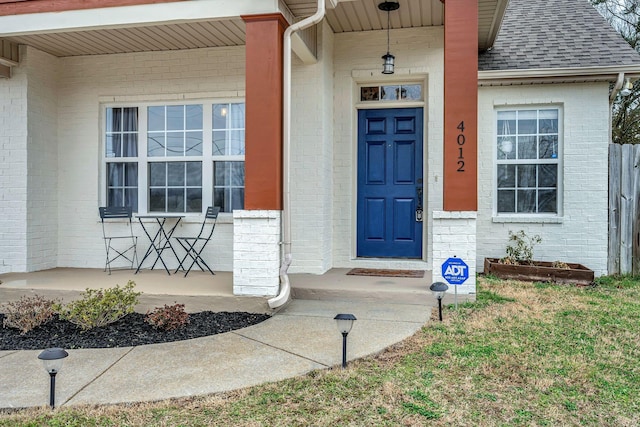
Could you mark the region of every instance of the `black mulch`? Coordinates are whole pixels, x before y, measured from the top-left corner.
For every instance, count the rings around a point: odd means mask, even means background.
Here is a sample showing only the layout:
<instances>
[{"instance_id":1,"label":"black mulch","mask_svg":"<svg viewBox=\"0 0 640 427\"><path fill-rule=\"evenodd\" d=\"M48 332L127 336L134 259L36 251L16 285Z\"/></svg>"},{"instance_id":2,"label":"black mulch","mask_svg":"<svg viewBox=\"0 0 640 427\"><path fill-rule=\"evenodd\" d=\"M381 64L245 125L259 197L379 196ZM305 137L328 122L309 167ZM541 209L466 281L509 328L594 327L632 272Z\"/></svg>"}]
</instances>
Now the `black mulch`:
<instances>
[{"instance_id":1,"label":"black mulch","mask_svg":"<svg viewBox=\"0 0 640 427\"><path fill-rule=\"evenodd\" d=\"M216 312L207 311L196 313L190 313L188 324L181 328L171 331L158 330L145 322L143 314L133 313L116 322L101 328L96 328L83 332L73 324L67 321L61 320L56 316L48 322L23 335L16 329L12 328L2 327L5 315L0 313L0 350L34 350L55 347L61 347L67 349L125 347L184 340L227 332L259 323L269 318L268 314L257 314L242 312Z\"/></svg>"}]
</instances>

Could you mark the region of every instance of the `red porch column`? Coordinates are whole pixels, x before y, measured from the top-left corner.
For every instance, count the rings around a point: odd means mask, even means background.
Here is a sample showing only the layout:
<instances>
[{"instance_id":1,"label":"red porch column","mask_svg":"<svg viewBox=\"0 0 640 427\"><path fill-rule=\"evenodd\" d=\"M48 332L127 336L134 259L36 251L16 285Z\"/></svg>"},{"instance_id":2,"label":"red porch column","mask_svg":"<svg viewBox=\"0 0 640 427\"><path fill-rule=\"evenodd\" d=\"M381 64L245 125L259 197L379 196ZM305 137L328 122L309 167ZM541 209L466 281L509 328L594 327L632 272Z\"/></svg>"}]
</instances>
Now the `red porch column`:
<instances>
[{"instance_id":1,"label":"red porch column","mask_svg":"<svg viewBox=\"0 0 640 427\"><path fill-rule=\"evenodd\" d=\"M444 211L477 211L477 100L478 88L477 84L478 66L478 0L446 0L445 7L444 34L444 197Z\"/></svg>"},{"instance_id":2,"label":"red porch column","mask_svg":"<svg viewBox=\"0 0 640 427\"><path fill-rule=\"evenodd\" d=\"M282 210L282 146L283 132L282 128L283 106L283 35L288 23L280 13L274 14L243 16L246 26L246 107L245 142L245 210Z\"/></svg>"}]
</instances>

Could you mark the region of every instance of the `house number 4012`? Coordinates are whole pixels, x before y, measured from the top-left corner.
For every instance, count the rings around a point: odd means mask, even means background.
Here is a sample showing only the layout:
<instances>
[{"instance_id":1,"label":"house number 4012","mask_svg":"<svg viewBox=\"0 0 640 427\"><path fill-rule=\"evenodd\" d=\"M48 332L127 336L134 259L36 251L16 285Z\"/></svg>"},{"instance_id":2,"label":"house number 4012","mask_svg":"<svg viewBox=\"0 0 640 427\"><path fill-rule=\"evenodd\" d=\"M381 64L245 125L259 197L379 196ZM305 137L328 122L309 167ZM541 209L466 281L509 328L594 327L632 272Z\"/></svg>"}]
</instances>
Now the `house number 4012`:
<instances>
[{"instance_id":1,"label":"house number 4012","mask_svg":"<svg viewBox=\"0 0 640 427\"><path fill-rule=\"evenodd\" d=\"M457 172L465 172L464 165L465 167L464 156L464 150L463 150L466 139L464 133L465 128L464 125L464 121L461 121L457 127L459 131L457 138L458 149Z\"/></svg>"}]
</instances>

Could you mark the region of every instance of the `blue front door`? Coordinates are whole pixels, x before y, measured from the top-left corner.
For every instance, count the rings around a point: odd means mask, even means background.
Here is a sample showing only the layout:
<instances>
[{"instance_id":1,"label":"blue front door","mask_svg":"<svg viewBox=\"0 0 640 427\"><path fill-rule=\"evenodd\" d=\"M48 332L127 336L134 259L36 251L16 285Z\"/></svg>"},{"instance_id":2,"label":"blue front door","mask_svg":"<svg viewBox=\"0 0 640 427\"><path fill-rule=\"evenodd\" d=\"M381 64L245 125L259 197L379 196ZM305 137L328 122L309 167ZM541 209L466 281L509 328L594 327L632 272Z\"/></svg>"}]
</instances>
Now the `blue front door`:
<instances>
[{"instance_id":1,"label":"blue front door","mask_svg":"<svg viewBox=\"0 0 640 427\"><path fill-rule=\"evenodd\" d=\"M358 110L358 174L357 217L357 257L368 257L422 258L422 239L423 229L420 214L423 208L423 108L399 108L392 109Z\"/></svg>"}]
</instances>

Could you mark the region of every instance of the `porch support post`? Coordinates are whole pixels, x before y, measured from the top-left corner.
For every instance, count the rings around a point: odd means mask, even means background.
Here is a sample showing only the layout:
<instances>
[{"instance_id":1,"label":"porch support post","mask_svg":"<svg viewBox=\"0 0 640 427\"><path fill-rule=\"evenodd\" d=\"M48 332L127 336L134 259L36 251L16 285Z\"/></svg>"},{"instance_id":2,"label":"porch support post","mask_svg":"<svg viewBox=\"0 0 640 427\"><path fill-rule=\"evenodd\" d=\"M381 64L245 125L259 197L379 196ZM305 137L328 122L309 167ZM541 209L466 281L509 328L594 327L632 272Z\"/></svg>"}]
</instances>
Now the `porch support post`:
<instances>
[{"instance_id":1,"label":"porch support post","mask_svg":"<svg viewBox=\"0 0 640 427\"><path fill-rule=\"evenodd\" d=\"M432 232L434 236L432 273L434 281L449 281L443 276L448 276L454 286L450 286L448 293L464 294L466 298L476 292L476 275L477 179L477 150L478 59L478 0L446 0L445 6L444 35L444 106L443 211L433 211ZM450 276L449 272L443 272L443 266L461 262L464 270L462 278L467 278L460 285L460 278Z\"/></svg>"},{"instance_id":2,"label":"porch support post","mask_svg":"<svg viewBox=\"0 0 640 427\"><path fill-rule=\"evenodd\" d=\"M282 14L275 14L243 16L246 26L246 94L245 137L245 210L234 210L233 237L233 290L235 295L254 296L274 296L278 294L279 286L281 219L283 204L283 131L282 127L283 113L283 33L288 25Z\"/></svg>"},{"instance_id":3,"label":"porch support post","mask_svg":"<svg viewBox=\"0 0 640 427\"><path fill-rule=\"evenodd\" d=\"M281 14L242 16L246 24L246 120L245 143L245 210L282 210L282 168L283 64L283 35L288 23Z\"/></svg>"},{"instance_id":4,"label":"porch support post","mask_svg":"<svg viewBox=\"0 0 640 427\"><path fill-rule=\"evenodd\" d=\"M444 169L443 184L444 188L443 201L445 211L477 211L477 126L478 62L478 0L446 0L445 9L444 32Z\"/></svg>"}]
</instances>

